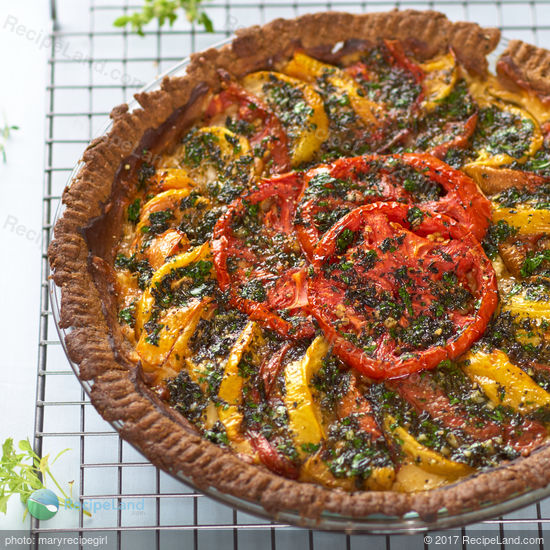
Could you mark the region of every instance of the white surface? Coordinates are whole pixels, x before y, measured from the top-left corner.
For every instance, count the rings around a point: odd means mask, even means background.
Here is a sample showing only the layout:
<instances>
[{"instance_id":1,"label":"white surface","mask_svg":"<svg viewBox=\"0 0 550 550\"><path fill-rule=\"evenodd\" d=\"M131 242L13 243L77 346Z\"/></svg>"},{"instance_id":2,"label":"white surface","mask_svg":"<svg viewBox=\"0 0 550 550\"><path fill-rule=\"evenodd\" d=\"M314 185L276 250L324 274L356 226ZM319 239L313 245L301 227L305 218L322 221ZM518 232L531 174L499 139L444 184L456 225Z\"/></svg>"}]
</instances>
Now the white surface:
<instances>
[{"instance_id":1,"label":"white surface","mask_svg":"<svg viewBox=\"0 0 550 550\"><path fill-rule=\"evenodd\" d=\"M0 271L0 335L2 346L2 356L0 367L0 442L9 436L17 439L32 438L34 427L34 398L35 394L40 282L43 169L46 50L35 41L49 32L48 2L32 0L4 1L0 2L0 127L3 127L3 112L11 124L18 124L20 128L7 143L7 164L0 163L0 240L4 267ZM10 503L8 517L0 516L0 528L21 528L22 506L15 496Z\"/></svg>"}]
</instances>

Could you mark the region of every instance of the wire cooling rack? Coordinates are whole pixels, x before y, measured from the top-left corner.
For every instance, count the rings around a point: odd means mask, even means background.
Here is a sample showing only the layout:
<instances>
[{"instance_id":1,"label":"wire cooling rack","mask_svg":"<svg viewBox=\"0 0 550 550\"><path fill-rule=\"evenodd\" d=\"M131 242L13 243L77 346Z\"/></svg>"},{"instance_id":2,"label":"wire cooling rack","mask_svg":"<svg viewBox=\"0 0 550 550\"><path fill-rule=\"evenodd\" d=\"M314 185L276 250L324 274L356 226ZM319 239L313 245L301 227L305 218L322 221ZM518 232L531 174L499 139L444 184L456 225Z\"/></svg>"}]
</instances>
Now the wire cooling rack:
<instances>
[{"instance_id":1,"label":"wire cooling rack","mask_svg":"<svg viewBox=\"0 0 550 550\"><path fill-rule=\"evenodd\" d=\"M111 107L129 99L137 89L194 51L201 50L231 35L237 28L314 11L336 8L353 12L374 11L396 7L443 10L453 20L473 20L483 25L501 27L503 35L550 47L550 1L499 1L387 2L383 0L332 2L269 0L212 1L205 4L217 31L209 34L182 19L171 28L146 30L143 38L112 26L113 19L140 7L123 1L101 0L52 0L53 32L40 46L49 48L45 153L46 160L43 205L42 289L37 382L35 448L39 454L56 453L67 447L73 451L63 457L63 480L74 481L75 503L92 511L91 519L78 510L65 510L47 523L33 520L34 547L43 548L40 536L59 534L95 537L95 542L80 541L79 547L123 548L239 549L364 549L434 548L441 546L466 549L480 547L462 538L479 534L504 537L515 535L532 538L521 547L544 549L545 537L550 550L550 499L506 516L453 532L453 539L444 534L430 533L431 538L329 534L272 523L229 508L210 499L153 467L98 416L68 365L53 322L48 290L49 269L46 252L51 236L53 218L67 179L87 142L103 127ZM499 544L493 547L510 549L518 545Z\"/></svg>"}]
</instances>

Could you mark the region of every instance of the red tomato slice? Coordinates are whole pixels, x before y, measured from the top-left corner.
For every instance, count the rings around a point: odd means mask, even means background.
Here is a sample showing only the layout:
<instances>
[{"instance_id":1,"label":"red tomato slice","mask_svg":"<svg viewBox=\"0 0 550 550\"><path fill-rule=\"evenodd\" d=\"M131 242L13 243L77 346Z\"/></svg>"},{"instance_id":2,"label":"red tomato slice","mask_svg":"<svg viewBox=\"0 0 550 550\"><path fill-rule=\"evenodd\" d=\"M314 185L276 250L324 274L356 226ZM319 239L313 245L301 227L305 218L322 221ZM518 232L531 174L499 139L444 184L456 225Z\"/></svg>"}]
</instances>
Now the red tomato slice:
<instances>
[{"instance_id":1,"label":"red tomato slice","mask_svg":"<svg viewBox=\"0 0 550 550\"><path fill-rule=\"evenodd\" d=\"M441 213L447 214L460 222L481 240L487 229L491 213L490 203L479 191L473 180L439 160L427 154L405 154L392 156L368 155L360 157L339 159L331 164L317 167L307 172L295 222L297 234L306 257L311 258L314 248L324 232L344 215L356 207L379 201L397 201L405 203L417 203Z\"/></svg>"},{"instance_id":2,"label":"red tomato slice","mask_svg":"<svg viewBox=\"0 0 550 550\"><path fill-rule=\"evenodd\" d=\"M318 244L313 255L313 272L308 285L309 307L340 358L371 379L384 379L401 377L416 371L434 368L444 359L452 359L464 352L481 336L497 305L498 297L495 273L480 244L472 234L451 218L413 206L393 202L372 204L357 208L345 216L327 232Z\"/></svg>"},{"instance_id":3,"label":"red tomato slice","mask_svg":"<svg viewBox=\"0 0 550 550\"><path fill-rule=\"evenodd\" d=\"M455 137L428 150L428 153L442 160L450 149L462 149L467 148L476 129L478 117L477 113L473 113L465 122L461 121L450 121L442 128L442 134L445 135L456 133Z\"/></svg>"},{"instance_id":4,"label":"red tomato slice","mask_svg":"<svg viewBox=\"0 0 550 550\"><path fill-rule=\"evenodd\" d=\"M289 342L285 342L274 354L269 356L261 365L260 370L260 375L263 380L266 397L269 397L276 382L276 379L281 369L284 358L287 352L292 348L292 344Z\"/></svg>"},{"instance_id":5,"label":"red tomato slice","mask_svg":"<svg viewBox=\"0 0 550 550\"><path fill-rule=\"evenodd\" d=\"M346 73L347 73L357 80L369 81L373 78L367 67L363 62L359 61L349 66L344 69Z\"/></svg>"},{"instance_id":6,"label":"red tomato slice","mask_svg":"<svg viewBox=\"0 0 550 550\"><path fill-rule=\"evenodd\" d=\"M424 97L424 93L421 84L425 77L424 71L419 65L406 56L401 42L394 40L385 40L375 54L354 63L343 70L352 76L362 88L364 93L373 101L385 106L384 116L386 120L383 128L379 128L374 137L371 133L365 137L365 142L371 144L370 150L379 153L390 151L399 144L405 145L410 139L412 122L409 118L412 113L419 110ZM398 93L392 87L393 92L389 93L388 82L400 82Z\"/></svg>"},{"instance_id":7,"label":"red tomato slice","mask_svg":"<svg viewBox=\"0 0 550 550\"><path fill-rule=\"evenodd\" d=\"M252 148L267 146L267 158L263 159L272 161L270 169L270 174L276 174L288 171L290 167L290 158L287 135L281 123L277 117L260 98L253 95L235 83L231 83L225 90L213 97L206 111L207 117L212 117L223 113L232 106L237 105L238 109L237 115L239 119L252 123L259 123L255 132L249 140Z\"/></svg>"},{"instance_id":8,"label":"red tomato slice","mask_svg":"<svg viewBox=\"0 0 550 550\"><path fill-rule=\"evenodd\" d=\"M365 396L361 392L357 386L358 382L355 373L352 372L351 374L347 393L343 396L338 405L338 414L339 418L344 418L354 414L357 417L359 428L367 433L371 435L373 441L378 439L383 438L383 434L379 427L374 415L371 404Z\"/></svg>"},{"instance_id":9,"label":"red tomato slice","mask_svg":"<svg viewBox=\"0 0 550 550\"><path fill-rule=\"evenodd\" d=\"M280 452L260 433L256 431L248 430L247 435L252 445L257 452L260 460L268 469L278 474L290 479L297 479L299 475L299 470L289 459Z\"/></svg>"},{"instance_id":10,"label":"red tomato slice","mask_svg":"<svg viewBox=\"0 0 550 550\"><path fill-rule=\"evenodd\" d=\"M401 42L397 40L384 40L385 45L393 58L395 64L410 73L413 77L416 83L419 84L424 80L425 74L423 70L419 65L408 58L404 50Z\"/></svg>"},{"instance_id":11,"label":"red tomato slice","mask_svg":"<svg viewBox=\"0 0 550 550\"><path fill-rule=\"evenodd\" d=\"M252 319L284 336L299 338L312 336L315 330L311 318L302 311L307 306L306 273L306 264L293 231L292 221L295 213L296 198L302 185L300 175L291 173L263 181L257 189L236 200L216 224L213 235L212 250L219 285L222 291L229 291L231 304L249 315Z\"/></svg>"},{"instance_id":12,"label":"red tomato slice","mask_svg":"<svg viewBox=\"0 0 550 550\"><path fill-rule=\"evenodd\" d=\"M479 190L474 180L462 172L451 167L442 161L428 154L411 154L407 153L401 156L405 162L424 174L428 178L442 185L447 192L440 200L424 204L426 208L432 209L436 212L447 215L460 223L462 227L473 234L477 240L481 241L484 237L491 219L491 203Z\"/></svg>"},{"instance_id":13,"label":"red tomato slice","mask_svg":"<svg viewBox=\"0 0 550 550\"><path fill-rule=\"evenodd\" d=\"M384 47L381 48L381 54L388 66L401 69L409 74L416 84L421 84L425 77L425 73L421 67L407 56L401 42L397 40L384 40ZM377 73L376 62L372 68L362 61L357 61L344 70L360 82L369 82L375 80L384 80L385 76ZM415 107L419 105L423 98L423 92L420 92L419 96L415 99L414 104Z\"/></svg>"},{"instance_id":14,"label":"red tomato slice","mask_svg":"<svg viewBox=\"0 0 550 550\"><path fill-rule=\"evenodd\" d=\"M525 420L520 431L516 426L509 423L498 423L485 418L468 416L461 408L460 403L452 404L442 388L435 385L429 376L414 373L405 379L388 382L388 387L395 390L407 401L411 404L418 414L426 413L446 427L452 430L459 429L476 441L484 441L498 436L502 436L503 442L522 454L528 454L546 438L546 429L539 421Z\"/></svg>"}]
</instances>

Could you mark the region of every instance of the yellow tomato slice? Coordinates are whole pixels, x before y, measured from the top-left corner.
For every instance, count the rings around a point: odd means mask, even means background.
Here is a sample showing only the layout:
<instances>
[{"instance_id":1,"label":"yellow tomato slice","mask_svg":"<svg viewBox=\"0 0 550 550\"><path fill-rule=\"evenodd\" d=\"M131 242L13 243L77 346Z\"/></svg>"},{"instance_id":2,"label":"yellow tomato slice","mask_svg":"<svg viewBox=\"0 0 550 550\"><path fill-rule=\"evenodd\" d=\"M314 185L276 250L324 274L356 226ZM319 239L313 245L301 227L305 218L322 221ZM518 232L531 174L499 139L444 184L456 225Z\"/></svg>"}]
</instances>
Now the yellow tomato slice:
<instances>
[{"instance_id":1,"label":"yellow tomato slice","mask_svg":"<svg viewBox=\"0 0 550 550\"><path fill-rule=\"evenodd\" d=\"M530 93L526 90L521 88L512 92L503 86L498 78L494 75L488 75L482 85L485 86L486 92L489 95L505 102L514 104L530 113L537 121L541 125L550 120L550 112L536 94Z\"/></svg>"},{"instance_id":2,"label":"yellow tomato slice","mask_svg":"<svg viewBox=\"0 0 550 550\"><path fill-rule=\"evenodd\" d=\"M385 419L384 425L386 431L390 433L400 442L402 451L407 455L414 464L427 472L442 476L449 480L455 480L470 474L474 472L474 469L465 464L449 460L442 455L430 449L419 442L402 427L398 426L395 420L392 416L388 415Z\"/></svg>"},{"instance_id":3,"label":"yellow tomato slice","mask_svg":"<svg viewBox=\"0 0 550 550\"><path fill-rule=\"evenodd\" d=\"M550 303L543 301L535 301L527 299L524 295L519 294L510 297L505 301L502 307L502 311L509 311L516 315L526 318L537 318L541 320L550 320Z\"/></svg>"},{"instance_id":4,"label":"yellow tomato slice","mask_svg":"<svg viewBox=\"0 0 550 550\"><path fill-rule=\"evenodd\" d=\"M437 107L438 103L450 94L456 84L458 77L458 70L455 58L452 52L434 59L420 65L426 76L422 82L424 93L423 107L430 112Z\"/></svg>"},{"instance_id":5,"label":"yellow tomato slice","mask_svg":"<svg viewBox=\"0 0 550 550\"><path fill-rule=\"evenodd\" d=\"M493 208L493 214L492 218L494 223L503 220L512 226L518 228L520 234L527 234L550 233L550 211L543 209L534 209L527 206L520 206L512 208L499 207Z\"/></svg>"},{"instance_id":6,"label":"yellow tomato slice","mask_svg":"<svg viewBox=\"0 0 550 550\"><path fill-rule=\"evenodd\" d=\"M154 213L169 209L174 212L174 219L171 219L172 224L177 224L181 216L177 215L182 213L179 209L181 201L189 196L193 189L192 187L185 187L183 188L175 188L164 191L155 196L146 203L141 210L140 218L135 230L135 237L131 247L135 250L140 250L142 242L148 231L149 221L149 216ZM197 196L194 205L199 208L208 206L211 202L208 198L201 196ZM164 239L165 235L162 235L153 237L150 247L159 246L163 249L164 244L160 241ZM177 229L173 228L169 230L172 236ZM183 245L187 239L184 234ZM153 269L158 267L152 264ZM146 251L145 256L150 254ZM150 253L155 254L155 250ZM189 247L187 242L186 248Z\"/></svg>"},{"instance_id":7,"label":"yellow tomato slice","mask_svg":"<svg viewBox=\"0 0 550 550\"><path fill-rule=\"evenodd\" d=\"M550 406L550 394L538 385L522 370L510 362L508 356L500 350L495 350L490 353L481 351L470 352L463 358L470 362L464 366L463 370L472 381L477 383L495 406L501 405L508 406L522 414L526 414L535 411L541 407Z\"/></svg>"},{"instance_id":8,"label":"yellow tomato slice","mask_svg":"<svg viewBox=\"0 0 550 550\"><path fill-rule=\"evenodd\" d=\"M149 220L149 216L153 213L169 209L176 209L180 202L190 194L191 190L190 188L185 188L183 189L171 189L160 193L145 203L141 210L139 222L136 229L136 235L141 236Z\"/></svg>"},{"instance_id":9,"label":"yellow tomato slice","mask_svg":"<svg viewBox=\"0 0 550 550\"><path fill-rule=\"evenodd\" d=\"M291 111L299 108L303 111L309 110L307 123L297 126L291 122L286 124L283 117L282 122L285 127L290 126L287 130L289 137L291 153L291 161L293 166L309 161L328 136L328 122L322 99L312 86L302 81L277 72L262 71L248 74L243 80L242 84L250 93L263 99L270 106L277 102L270 99L270 85L276 87L278 82L296 89L302 93L304 100L303 104L295 102L289 105L283 105L278 109L275 105L273 109L277 115L279 110ZM291 112L289 118L293 118ZM296 112L295 116L301 114Z\"/></svg>"},{"instance_id":10,"label":"yellow tomato slice","mask_svg":"<svg viewBox=\"0 0 550 550\"><path fill-rule=\"evenodd\" d=\"M203 319L209 319L214 313L216 309L216 305L212 303L211 298L207 297L201 301L201 307L193 308L191 315L187 319L185 325L182 329L173 346L171 351L166 360L166 366L178 372L182 369L182 363L186 363L185 364L192 380L200 385L204 391L204 384L200 383L201 374L196 369L190 368L191 364L188 358L190 354L188 345L190 340L195 333L198 323Z\"/></svg>"},{"instance_id":11,"label":"yellow tomato slice","mask_svg":"<svg viewBox=\"0 0 550 550\"><path fill-rule=\"evenodd\" d=\"M206 298L200 301L194 302L184 309L172 310L165 314L159 321L163 326L158 335L157 343L153 344L148 340L146 332L142 332L136 347L136 351L141 359L143 372L154 374L156 384L164 379L176 376L181 369L182 362L168 361L173 356L176 343L181 340L181 334L188 334L189 321L206 309L211 299Z\"/></svg>"},{"instance_id":12,"label":"yellow tomato slice","mask_svg":"<svg viewBox=\"0 0 550 550\"><path fill-rule=\"evenodd\" d=\"M285 405L289 416L289 426L298 452L302 457L305 453L302 449L302 445L311 444L318 444L324 437L324 432L321 421L321 414L311 392L309 384L312 377L322 366L322 360L329 350L329 344L322 336L318 336L311 344L302 358L292 362L287 365L284 372L286 392L284 398Z\"/></svg>"},{"instance_id":13,"label":"yellow tomato slice","mask_svg":"<svg viewBox=\"0 0 550 550\"><path fill-rule=\"evenodd\" d=\"M187 266L196 261L207 259L211 257L210 246L208 242L200 246L194 248L189 251L174 257L159 268L153 275L148 287L142 295L136 307L135 326L136 337L139 338L143 330L143 326L151 314L154 303L154 298L152 291L160 281L172 271L172 270Z\"/></svg>"},{"instance_id":14,"label":"yellow tomato slice","mask_svg":"<svg viewBox=\"0 0 550 550\"><path fill-rule=\"evenodd\" d=\"M385 467L380 467L374 468L371 474L365 482L365 489L378 491L391 489L396 477L396 473L394 468L390 466Z\"/></svg>"},{"instance_id":15,"label":"yellow tomato slice","mask_svg":"<svg viewBox=\"0 0 550 550\"><path fill-rule=\"evenodd\" d=\"M222 126L207 126L197 129L190 139L200 143L202 147L200 157L189 151L189 145L185 143L178 147L172 156L166 158L160 168L179 170L173 174L182 180L185 174L197 186L215 180L222 169L245 155L251 155L250 144L246 138L238 135ZM186 158L191 160L186 164ZM250 169L253 170L253 164Z\"/></svg>"},{"instance_id":16,"label":"yellow tomato slice","mask_svg":"<svg viewBox=\"0 0 550 550\"><path fill-rule=\"evenodd\" d=\"M300 474L300 481L310 482L314 482L330 488L340 488L347 491L351 491L359 489L356 483L356 478L339 478L333 475L326 463L316 454L307 459L303 465ZM376 467L365 481L362 488L368 490L380 491L391 489L396 477L395 471L393 467Z\"/></svg>"},{"instance_id":17,"label":"yellow tomato slice","mask_svg":"<svg viewBox=\"0 0 550 550\"><path fill-rule=\"evenodd\" d=\"M338 478L334 476L326 464L317 454L307 459L305 463L302 465L300 473L300 481L318 483L326 487L333 488L339 488L348 491L353 491L356 487L354 478Z\"/></svg>"},{"instance_id":18,"label":"yellow tomato slice","mask_svg":"<svg viewBox=\"0 0 550 550\"><path fill-rule=\"evenodd\" d=\"M147 248L144 253L154 271L159 269L165 262L168 257L178 252L186 252L189 248L189 241L184 233L177 229L168 229L167 231L155 237Z\"/></svg>"},{"instance_id":19,"label":"yellow tomato slice","mask_svg":"<svg viewBox=\"0 0 550 550\"><path fill-rule=\"evenodd\" d=\"M158 181L158 186L165 191L171 189L191 189L196 185L190 177L187 170L179 168L172 168L160 172L157 177Z\"/></svg>"},{"instance_id":20,"label":"yellow tomato slice","mask_svg":"<svg viewBox=\"0 0 550 550\"><path fill-rule=\"evenodd\" d=\"M405 463L398 470L392 489L399 492L411 493L430 490L446 485L450 482L448 477L429 472L411 463Z\"/></svg>"},{"instance_id":21,"label":"yellow tomato slice","mask_svg":"<svg viewBox=\"0 0 550 550\"><path fill-rule=\"evenodd\" d=\"M222 402L218 410L219 418L225 428L227 436L232 446L240 452L251 452L251 447L249 441L243 438L241 431L243 416L239 409L243 397L242 392L244 379L238 367L244 353L253 346L255 339L260 346L263 339L260 329L255 322L249 321L231 350L225 366L224 372L218 395Z\"/></svg>"},{"instance_id":22,"label":"yellow tomato slice","mask_svg":"<svg viewBox=\"0 0 550 550\"><path fill-rule=\"evenodd\" d=\"M379 127L383 122L384 118L383 113L383 106L371 101L360 93L358 85L352 77L337 67L332 65L326 64L308 56L300 52L296 52L293 57L283 68L283 72L294 77L313 84L321 76L326 75L331 85L335 87L340 95L349 97L349 100L354 110L367 126Z\"/></svg>"},{"instance_id":23,"label":"yellow tomato slice","mask_svg":"<svg viewBox=\"0 0 550 550\"><path fill-rule=\"evenodd\" d=\"M505 153L501 153L493 155L485 149L480 150L476 159L472 162L465 165L462 169L468 173L469 167L477 165L494 167L509 164L514 162L523 163L537 152L542 145L544 140L539 123L533 115L528 111L515 105L503 102L491 93L491 89L494 89L495 84L495 80L482 79L471 75L463 71L463 75L468 83L468 90L479 106L481 108L495 107L501 110L506 111L522 119L526 119L531 121L533 125L533 135L527 152L520 158L515 158Z\"/></svg>"},{"instance_id":24,"label":"yellow tomato slice","mask_svg":"<svg viewBox=\"0 0 550 550\"><path fill-rule=\"evenodd\" d=\"M533 135L527 152L521 158L515 158L505 153L501 153L493 155L485 149L481 149L478 153L477 159L473 162L466 165L467 166L479 164L479 165L495 167L509 164L515 162L522 163L526 162L528 158L534 156L543 144L544 139L538 123L529 113L514 106L506 104L500 104L499 108L523 119L529 119L533 124Z\"/></svg>"}]
</instances>

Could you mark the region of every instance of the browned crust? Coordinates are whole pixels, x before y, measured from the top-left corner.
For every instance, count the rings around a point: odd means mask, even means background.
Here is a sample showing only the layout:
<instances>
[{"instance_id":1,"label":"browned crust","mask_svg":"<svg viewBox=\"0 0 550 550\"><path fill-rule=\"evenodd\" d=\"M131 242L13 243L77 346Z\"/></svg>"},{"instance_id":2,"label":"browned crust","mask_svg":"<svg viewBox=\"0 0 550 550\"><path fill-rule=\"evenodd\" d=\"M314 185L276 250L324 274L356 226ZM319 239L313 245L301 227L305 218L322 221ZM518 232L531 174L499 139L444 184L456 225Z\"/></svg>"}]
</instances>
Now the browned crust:
<instances>
[{"instance_id":1,"label":"browned crust","mask_svg":"<svg viewBox=\"0 0 550 550\"><path fill-rule=\"evenodd\" d=\"M497 71L500 78L505 84L518 86L525 89L529 89L535 92L545 104L550 104L550 51L535 46L518 40L511 40L506 49L501 55L497 64Z\"/></svg>"},{"instance_id":2,"label":"browned crust","mask_svg":"<svg viewBox=\"0 0 550 550\"><path fill-rule=\"evenodd\" d=\"M451 514L479 506L489 498L495 501L523 491L544 486L550 481L550 449L545 449L511 465L442 489L411 495L389 492L363 492L352 494L288 480L259 467L247 464L236 456L202 439L140 384L136 371L121 360L115 333L109 330L108 301L101 301L106 289L101 283L97 288L93 282L102 267L101 261L89 258L89 247L83 235L84 227L113 206L109 202L119 167L132 160L132 153L148 129L160 127L173 112L186 106L198 84L205 84L215 91L219 88L218 67L239 76L258 68L269 66L278 58L290 55L297 46L310 50L350 39L373 41L381 38L400 39L421 58L429 58L452 47L459 59L471 69L483 74L487 66L485 57L497 44L500 35L496 29L483 29L472 23L450 23L444 15L434 12L395 11L373 14L319 13L288 21L278 19L262 27L254 27L240 31L232 43L218 50L212 49L193 55L186 76L164 80L160 90L135 96L142 108L129 112L127 106L116 107L111 114L113 130L90 144L83 156L83 166L69 188L62 193L65 212L55 227L55 237L48 250L55 283L61 288L61 326L71 329L66 339L70 359L79 365L81 379L93 381L92 402L106 420L121 423L120 433L156 465L172 473L182 472L200 488L215 487L223 492L259 503L270 513L295 509L305 516L316 517L323 511L358 517L376 513L398 516L414 510L428 519L444 506Z\"/></svg>"},{"instance_id":3,"label":"browned crust","mask_svg":"<svg viewBox=\"0 0 550 550\"><path fill-rule=\"evenodd\" d=\"M414 510L429 521L437 511L445 506L451 514L478 507L488 500L495 502L514 494L545 486L549 482L550 449L546 448L520 461L492 472L478 475L461 483L434 491L410 495L392 492L364 492L351 494L338 490L329 490L315 485L288 480L259 467L248 465L233 454L209 443L196 434L190 433L160 411L151 399L136 390L136 385L127 372L111 371L96 379L92 393L92 402L107 420L125 422L120 432L123 438L136 445L151 462L173 474L180 472L191 478L197 487L204 489L211 486L229 494L241 496L260 504L269 512L295 510L306 516L314 517L324 511L357 517L378 513L394 516L399 516Z\"/></svg>"}]
</instances>

